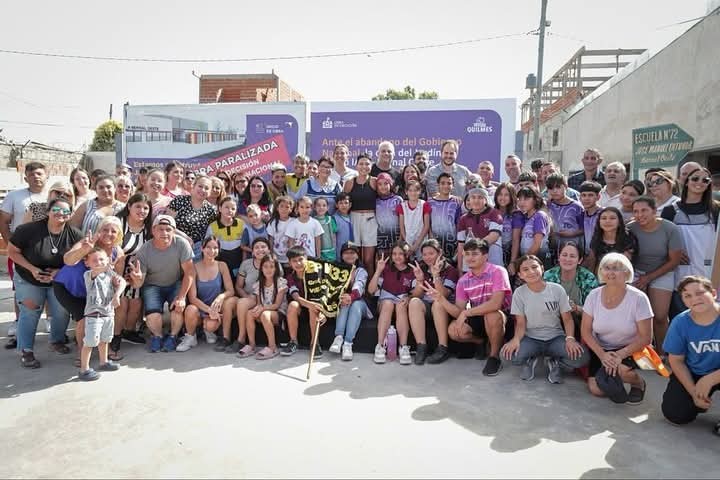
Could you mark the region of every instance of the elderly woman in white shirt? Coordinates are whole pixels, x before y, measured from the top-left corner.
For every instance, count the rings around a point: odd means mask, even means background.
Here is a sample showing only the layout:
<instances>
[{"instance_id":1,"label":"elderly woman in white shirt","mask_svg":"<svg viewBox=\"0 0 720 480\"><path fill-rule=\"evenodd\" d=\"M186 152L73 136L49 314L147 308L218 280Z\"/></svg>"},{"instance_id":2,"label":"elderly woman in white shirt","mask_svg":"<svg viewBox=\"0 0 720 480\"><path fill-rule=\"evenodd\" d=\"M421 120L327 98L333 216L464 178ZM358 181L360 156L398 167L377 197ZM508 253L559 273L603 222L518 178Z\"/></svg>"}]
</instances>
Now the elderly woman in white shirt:
<instances>
[{"instance_id":1,"label":"elderly woman in white shirt","mask_svg":"<svg viewBox=\"0 0 720 480\"><path fill-rule=\"evenodd\" d=\"M629 284L632 280L634 274L632 264L625 255L613 252L604 256L600 263L598 273L600 283L604 285L591 291L585 301L581 329L583 339L592 353L589 368L588 388L593 395L604 396L606 392L599 387L595 376L604 368L604 376L612 377L619 376L623 383L629 383L631 388L627 398L628 404L639 404L643 400L646 386L645 381L634 370L637 366L632 358L633 353L643 350L651 341L653 312L648 298L645 293Z\"/></svg>"}]
</instances>

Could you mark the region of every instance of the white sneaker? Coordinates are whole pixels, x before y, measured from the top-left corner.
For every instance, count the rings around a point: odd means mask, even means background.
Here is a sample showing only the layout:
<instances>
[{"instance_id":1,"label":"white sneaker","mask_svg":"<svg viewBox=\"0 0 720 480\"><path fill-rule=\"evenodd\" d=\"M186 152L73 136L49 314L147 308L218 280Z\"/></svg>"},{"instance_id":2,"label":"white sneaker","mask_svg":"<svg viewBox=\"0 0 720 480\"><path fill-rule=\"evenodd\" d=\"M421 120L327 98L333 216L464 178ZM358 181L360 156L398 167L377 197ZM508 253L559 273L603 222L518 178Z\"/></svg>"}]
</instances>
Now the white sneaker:
<instances>
[{"instance_id":1,"label":"white sneaker","mask_svg":"<svg viewBox=\"0 0 720 480\"><path fill-rule=\"evenodd\" d=\"M14 322L9 326L7 334L8 337L12 337L16 336L17 330L17 322Z\"/></svg>"},{"instance_id":2,"label":"white sneaker","mask_svg":"<svg viewBox=\"0 0 720 480\"><path fill-rule=\"evenodd\" d=\"M382 345L378 344L377 346L376 344L373 360L376 363L380 364L384 364L386 361L386 350Z\"/></svg>"},{"instance_id":3,"label":"white sneaker","mask_svg":"<svg viewBox=\"0 0 720 480\"><path fill-rule=\"evenodd\" d=\"M185 334L182 339L181 343L176 347L176 351L180 352L184 352L189 350L197 345L197 341L196 336L187 334Z\"/></svg>"},{"instance_id":4,"label":"white sneaker","mask_svg":"<svg viewBox=\"0 0 720 480\"><path fill-rule=\"evenodd\" d=\"M410 353L410 349L408 345L404 345L400 347L399 352L399 363L402 365L408 365L412 363L412 358Z\"/></svg>"},{"instance_id":5,"label":"white sneaker","mask_svg":"<svg viewBox=\"0 0 720 480\"><path fill-rule=\"evenodd\" d=\"M204 331L205 335L206 343L209 344L215 344L217 340L217 335L214 333L206 330Z\"/></svg>"},{"instance_id":6,"label":"white sneaker","mask_svg":"<svg viewBox=\"0 0 720 480\"><path fill-rule=\"evenodd\" d=\"M342 354L341 359L344 361L350 361L353 359L353 355L352 344L348 343L344 343L342 346Z\"/></svg>"},{"instance_id":7,"label":"white sneaker","mask_svg":"<svg viewBox=\"0 0 720 480\"><path fill-rule=\"evenodd\" d=\"M343 336L339 335L337 335L329 349L330 352L335 354L339 354L341 352L341 348L343 344Z\"/></svg>"}]
</instances>

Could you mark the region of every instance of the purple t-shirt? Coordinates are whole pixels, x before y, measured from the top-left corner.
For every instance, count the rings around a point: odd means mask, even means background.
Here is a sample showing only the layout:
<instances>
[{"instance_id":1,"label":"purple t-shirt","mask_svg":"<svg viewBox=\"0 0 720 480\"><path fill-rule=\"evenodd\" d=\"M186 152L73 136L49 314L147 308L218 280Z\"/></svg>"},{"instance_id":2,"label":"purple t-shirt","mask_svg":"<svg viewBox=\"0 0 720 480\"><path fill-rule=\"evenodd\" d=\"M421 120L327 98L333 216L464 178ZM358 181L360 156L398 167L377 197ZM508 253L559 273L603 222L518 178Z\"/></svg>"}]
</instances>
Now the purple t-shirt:
<instances>
[{"instance_id":1,"label":"purple t-shirt","mask_svg":"<svg viewBox=\"0 0 720 480\"><path fill-rule=\"evenodd\" d=\"M529 218L527 218L521 232L520 253L522 255L526 254L533 244L535 234L543 234L543 239L541 243L540 250L535 254L541 259L545 257L549 250L548 236L550 227L550 220L548 216L544 211L538 210Z\"/></svg>"},{"instance_id":2,"label":"purple t-shirt","mask_svg":"<svg viewBox=\"0 0 720 480\"><path fill-rule=\"evenodd\" d=\"M396 207L402 202L402 198L397 195L391 195L385 198L377 197L376 204L375 218L378 226L377 233L377 250L388 250L400 239L400 233L399 218L396 213Z\"/></svg>"},{"instance_id":3,"label":"purple t-shirt","mask_svg":"<svg viewBox=\"0 0 720 480\"><path fill-rule=\"evenodd\" d=\"M512 241L512 231L515 229L522 229L525 223L525 216L518 210L516 210L510 214L503 214L503 221L502 234L501 236L503 249L508 251L511 247Z\"/></svg>"},{"instance_id":4,"label":"purple t-shirt","mask_svg":"<svg viewBox=\"0 0 720 480\"><path fill-rule=\"evenodd\" d=\"M603 210L602 208L598 208L594 214L589 215L585 211L583 214L584 241L585 243L584 247L585 249L585 253L588 253L590 249L590 243L598 221L600 215Z\"/></svg>"},{"instance_id":5,"label":"purple t-shirt","mask_svg":"<svg viewBox=\"0 0 720 480\"><path fill-rule=\"evenodd\" d=\"M573 231L582 230L583 226L584 209L578 201L570 200L568 204L561 205L551 200L548 203L548 208L552 217L554 227L557 232ZM569 241L574 241L579 244L582 239L582 236L564 237L559 238L559 246Z\"/></svg>"},{"instance_id":6,"label":"purple t-shirt","mask_svg":"<svg viewBox=\"0 0 720 480\"><path fill-rule=\"evenodd\" d=\"M443 255L447 258L452 258L455 256L457 247L457 225L462 212L462 207L455 197L450 197L448 200L442 200L434 198L427 200L431 207L431 213L430 218L432 236L439 241L443 250Z\"/></svg>"}]
</instances>

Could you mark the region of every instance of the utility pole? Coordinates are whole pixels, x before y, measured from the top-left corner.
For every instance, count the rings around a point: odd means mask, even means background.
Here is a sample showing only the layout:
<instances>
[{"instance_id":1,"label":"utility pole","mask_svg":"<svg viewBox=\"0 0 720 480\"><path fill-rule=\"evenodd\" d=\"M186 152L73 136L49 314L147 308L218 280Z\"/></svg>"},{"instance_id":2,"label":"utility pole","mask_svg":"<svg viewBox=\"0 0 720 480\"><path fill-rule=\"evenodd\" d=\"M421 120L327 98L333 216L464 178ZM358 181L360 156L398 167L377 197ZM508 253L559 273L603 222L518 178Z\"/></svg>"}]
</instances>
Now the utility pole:
<instances>
[{"instance_id":1,"label":"utility pole","mask_svg":"<svg viewBox=\"0 0 720 480\"><path fill-rule=\"evenodd\" d=\"M539 31L538 58L536 97L534 106L533 123L533 153L536 157L541 155L540 148L540 128L541 104L543 81L542 73L543 69L544 43L546 23L547 0L541 0L541 15Z\"/></svg>"}]
</instances>

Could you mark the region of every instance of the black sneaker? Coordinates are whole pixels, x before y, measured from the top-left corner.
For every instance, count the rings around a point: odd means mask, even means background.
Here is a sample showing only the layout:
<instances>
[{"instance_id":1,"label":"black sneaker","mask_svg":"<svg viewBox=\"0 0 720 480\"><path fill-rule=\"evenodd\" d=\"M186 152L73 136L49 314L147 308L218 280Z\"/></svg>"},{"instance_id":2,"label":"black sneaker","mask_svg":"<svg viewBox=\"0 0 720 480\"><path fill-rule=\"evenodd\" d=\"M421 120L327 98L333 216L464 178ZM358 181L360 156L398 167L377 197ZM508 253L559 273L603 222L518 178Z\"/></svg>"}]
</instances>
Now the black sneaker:
<instances>
[{"instance_id":1,"label":"black sneaker","mask_svg":"<svg viewBox=\"0 0 720 480\"><path fill-rule=\"evenodd\" d=\"M240 343L240 342L236 340L230 344L225 347L224 352L224 353L229 354L237 354L245 345L244 343Z\"/></svg>"},{"instance_id":2,"label":"black sneaker","mask_svg":"<svg viewBox=\"0 0 720 480\"><path fill-rule=\"evenodd\" d=\"M637 405L641 403L644 399L646 384L643 380L643 388L639 388L635 386L632 386L629 391L627 401L626 403L630 405Z\"/></svg>"},{"instance_id":3,"label":"black sneaker","mask_svg":"<svg viewBox=\"0 0 720 480\"><path fill-rule=\"evenodd\" d=\"M323 352L319 344L317 342L314 354L314 359L317 359L322 358L323 354Z\"/></svg>"},{"instance_id":4,"label":"black sneaker","mask_svg":"<svg viewBox=\"0 0 720 480\"><path fill-rule=\"evenodd\" d=\"M17 341L16 337L10 337L4 347L4 348L9 350L12 349L16 349L17 347Z\"/></svg>"},{"instance_id":5,"label":"black sneaker","mask_svg":"<svg viewBox=\"0 0 720 480\"><path fill-rule=\"evenodd\" d=\"M427 345L423 343L421 344L417 344L415 357L414 361L415 365L424 365L427 357Z\"/></svg>"},{"instance_id":6,"label":"black sneaker","mask_svg":"<svg viewBox=\"0 0 720 480\"><path fill-rule=\"evenodd\" d=\"M146 340L139 332L135 331L131 331L125 330L122 334L122 339L130 343L137 344L146 344Z\"/></svg>"},{"instance_id":7,"label":"black sneaker","mask_svg":"<svg viewBox=\"0 0 720 480\"><path fill-rule=\"evenodd\" d=\"M225 348L229 345L229 342L223 337L218 337L218 338L215 345L212 349L216 352L224 352Z\"/></svg>"},{"instance_id":8,"label":"black sneaker","mask_svg":"<svg viewBox=\"0 0 720 480\"><path fill-rule=\"evenodd\" d=\"M438 345L438 346L435 350L432 355L427 358L427 362L430 364L439 364L444 362L449 359L450 355L447 346L442 345Z\"/></svg>"},{"instance_id":9,"label":"black sneaker","mask_svg":"<svg viewBox=\"0 0 720 480\"><path fill-rule=\"evenodd\" d=\"M487 360L482 372L486 376L496 376L502 369L502 364L501 360L497 357L489 357Z\"/></svg>"},{"instance_id":10,"label":"black sneaker","mask_svg":"<svg viewBox=\"0 0 720 480\"><path fill-rule=\"evenodd\" d=\"M291 341L287 343L287 345L281 350L280 354L283 356L290 356L294 354L297 351L298 347L297 343L295 341Z\"/></svg>"}]
</instances>

